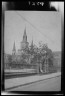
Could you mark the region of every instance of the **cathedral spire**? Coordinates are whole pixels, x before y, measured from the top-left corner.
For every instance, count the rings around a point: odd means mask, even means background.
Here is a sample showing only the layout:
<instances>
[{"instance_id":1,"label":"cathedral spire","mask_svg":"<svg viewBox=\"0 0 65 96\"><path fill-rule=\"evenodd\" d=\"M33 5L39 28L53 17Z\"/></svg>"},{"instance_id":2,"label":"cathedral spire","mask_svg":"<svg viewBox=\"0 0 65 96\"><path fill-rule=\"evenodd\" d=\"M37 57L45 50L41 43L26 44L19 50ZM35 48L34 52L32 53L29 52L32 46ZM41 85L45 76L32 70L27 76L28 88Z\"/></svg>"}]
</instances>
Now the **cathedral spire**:
<instances>
[{"instance_id":1,"label":"cathedral spire","mask_svg":"<svg viewBox=\"0 0 65 96\"><path fill-rule=\"evenodd\" d=\"M14 43L12 53L14 56L16 53L15 42Z\"/></svg>"},{"instance_id":2,"label":"cathedral spire","mask_svg":"<svg viewBox=\"0 0 65 96\"><path fill-rule=\"evenodd\" d=\"M26 42L27 42L27 38L26 31L26 26L25 28L23 37L23 41Z\"/></svg>"},{"instance_id":3,"label":"cathedral spire","mask_svg":"<svg viewBox=\"0 0 65 96\"><path fill-rule=\"evenodd\" d=\"M32 40L30 48L32 54L34 49L33 42L33 38Z\"/></svg>"},{"instance_id":4,"label":"cathedral spire","mask_svg":"<svg viewBox=\"0 0 65 96\"><path fill-rule=\"evenodd\" d=\"M32 41L31 45L33 48L33 38Z\"/></svg>"}]
</instances>

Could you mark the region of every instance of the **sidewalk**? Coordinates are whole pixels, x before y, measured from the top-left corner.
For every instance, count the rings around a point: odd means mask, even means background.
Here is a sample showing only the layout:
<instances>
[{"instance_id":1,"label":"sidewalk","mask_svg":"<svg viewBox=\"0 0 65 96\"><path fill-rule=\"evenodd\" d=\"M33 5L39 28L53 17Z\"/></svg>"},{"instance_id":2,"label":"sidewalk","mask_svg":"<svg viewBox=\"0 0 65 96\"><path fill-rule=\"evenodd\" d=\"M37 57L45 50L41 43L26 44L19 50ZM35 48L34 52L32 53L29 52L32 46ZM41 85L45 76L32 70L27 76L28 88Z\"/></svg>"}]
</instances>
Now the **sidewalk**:
<instances>
[{"instance_id":1,"label":"sidewalk","mask_svg":"<svg viewBox=\"0 0 65 96\"><path fill-rule=\"evenodd\" d=\"M5 71L5 73L12 73L19 72L17 73L22 72L28 72L26 73L30 72L33 72L37 69L22 69L18 70L14 69L16 70L13 69L9 70L11 69L7 69L3 71Z\"/></svg>"},{"instance_id":2,"label":"sidewalk","mask_svg":"<svg viewBox=\"0 0 65 96\"><path fill-rule=\"evenodd\" d=\"M27 84L38 81L50 78L58 76L62 75L61 74L61 72L56 72L58 73L54 73L46 75L38 75L26 77L15 78L11 79L6 79L5 82L5 90L9 88L13 88L19 86L26 84Z\"/></svg>"}]
</instances>

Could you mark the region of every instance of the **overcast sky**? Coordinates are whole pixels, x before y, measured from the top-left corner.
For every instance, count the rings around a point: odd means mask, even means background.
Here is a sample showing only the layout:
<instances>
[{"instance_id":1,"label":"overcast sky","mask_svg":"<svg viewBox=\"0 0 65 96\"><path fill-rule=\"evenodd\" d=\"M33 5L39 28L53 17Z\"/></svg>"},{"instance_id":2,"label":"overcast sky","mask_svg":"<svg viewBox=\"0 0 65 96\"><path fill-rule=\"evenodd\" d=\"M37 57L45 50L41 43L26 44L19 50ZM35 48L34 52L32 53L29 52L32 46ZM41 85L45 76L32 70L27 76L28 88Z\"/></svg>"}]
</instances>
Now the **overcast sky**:
<instances>
[{"instance_id":1,"label":"overcast sky","mask_svg":"<svg viewBox=\"0 0 65 96\"><path fill-rule=\"evenodd\" d=\"M7 53L11 54L12 52L14 42L15 40L16 50L20 49L21 44L19 43L21 42L23 38L23 35L25 28L26 25L27 41L28 41L30 46L32 39L33 37L33 43L38 46L39 46L39 42L42 41L43 43L47 43L49 48L51 48L53 52L54 51L61 51L61 16L59 12L55 12L45 11L47 12L41 11L16 11L18 12L14 11L5 11L5 23L4 38L4 47L5 53ZM23 17L26 19L25 21L23 18ZM19 14L21 15L18 15Z\"/></svg>"}]
</instances>

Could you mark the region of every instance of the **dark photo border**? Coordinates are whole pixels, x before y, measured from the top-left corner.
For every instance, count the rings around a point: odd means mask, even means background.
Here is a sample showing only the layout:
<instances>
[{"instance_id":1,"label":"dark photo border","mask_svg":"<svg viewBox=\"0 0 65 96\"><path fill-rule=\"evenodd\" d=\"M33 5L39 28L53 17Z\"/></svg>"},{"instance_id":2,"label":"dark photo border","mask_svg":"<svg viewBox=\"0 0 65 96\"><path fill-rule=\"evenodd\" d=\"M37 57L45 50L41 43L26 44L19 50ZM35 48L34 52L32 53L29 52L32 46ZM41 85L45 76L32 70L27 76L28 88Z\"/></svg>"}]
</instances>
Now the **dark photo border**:
<instances>
[{"instance_id":1,"label":"dark photo border","mask_svg":"<svg viewBox=\"0 0 65 96\"><path fill-rule=\"evenodd\" d=\"M5 1L6 2L2 1L2 3L4 2L5 3L5 7L4 8L2 4L2 7L1 22L1 92L5 92L4 86L5 88L4 83L4 30L5 16L5 11L10 11L8 10L13 11L13 10L16 11L55 11L60 12L60 10L58 10L54 7L50 7L49 3L50 5L50 1L44 1L41 0L39 1L40 0L36 1L25 0L27 1L23 0L25 1L17 1L19 2L15 1L17 2L13 1L9 1L11 2ZM56 94L63 95L64 93L64 19L61 15L61 27L62 35L61 33L62 37L62 42L61 40L62 48L62 52L61 56L62 54L61 64L62 62L61 66L62 64L61 69L61 91L57 92L58 91L54 92L56 91L52 92L53 91L50 92L48 92L46 91L47 92L43 91L45 92L40 91L36 92L32 91L33 92L29 91L22 91L18 92L20 91L16 92L17 91L13 92L15 91L11 92L7 92L7 93L12 94L22 94L35 95L33 94L40 95L58 95ZM39 5L37 5L37 2L44 2L44 5L43 6ZM33 1L35 5L34 6L32 5L33 3ZM30 5L29 3L30 1Z\"/></svg>"}]
</instances>

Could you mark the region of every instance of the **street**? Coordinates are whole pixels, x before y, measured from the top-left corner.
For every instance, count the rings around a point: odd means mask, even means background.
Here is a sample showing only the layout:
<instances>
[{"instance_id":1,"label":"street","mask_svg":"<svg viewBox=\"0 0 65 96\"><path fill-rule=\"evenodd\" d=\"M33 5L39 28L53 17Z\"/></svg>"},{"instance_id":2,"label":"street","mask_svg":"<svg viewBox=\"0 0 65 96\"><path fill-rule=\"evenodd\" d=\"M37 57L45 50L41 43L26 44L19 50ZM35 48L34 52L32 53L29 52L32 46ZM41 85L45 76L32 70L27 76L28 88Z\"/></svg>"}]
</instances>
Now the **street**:
<instances>
[{"instance_id":1,"label":"street","mask_svg":"<svg viewBox=\"0 0 65 96\"><path fill-rule=\"evenodd\" d=\"M58 77L54 77L47 79L43 80L31 83L32 84L23 85L7 90L10 91L61 91L61 76L56 76Z\"/></svg>"}]
</instances>

